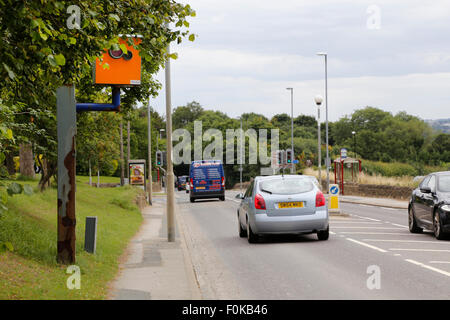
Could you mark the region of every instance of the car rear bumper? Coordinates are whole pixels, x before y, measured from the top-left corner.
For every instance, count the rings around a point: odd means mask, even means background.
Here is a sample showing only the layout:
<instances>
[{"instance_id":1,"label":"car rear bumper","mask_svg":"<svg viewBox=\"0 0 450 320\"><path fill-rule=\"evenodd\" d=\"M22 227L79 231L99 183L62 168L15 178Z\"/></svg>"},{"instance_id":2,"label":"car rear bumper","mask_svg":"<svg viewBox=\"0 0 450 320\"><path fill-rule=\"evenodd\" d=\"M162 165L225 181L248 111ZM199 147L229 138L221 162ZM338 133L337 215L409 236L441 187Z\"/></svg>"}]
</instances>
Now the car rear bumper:
<instances>
[{"instance_id":1,"label":"car rear bumper","mask_svg":"<svg viewBox=\"0 0 450 320\"><path fill-rule=\"evenodd\" d=\"M214 198L223 197L225 196L225 191L223 190L219 191L211 191L199 192L195 192L191 191L190 193L190 197L196 199Z\"/></svg>"},{"instance_id":2,"label":"car rear bumper","mask_svg":"<svg viewBox=\"0 0 450 320\"><path fill-rule=\"evenodd\" d=\"M327 229L329 220L327 207L322 210L318 210L315 214L298 216L276 216L278 217L269 216L265 213L260 213L249 216L250 224L253 232L257 234L270 234L299 233L297 234L306 233L311 233Z\"/></svg>"}]
</instances>

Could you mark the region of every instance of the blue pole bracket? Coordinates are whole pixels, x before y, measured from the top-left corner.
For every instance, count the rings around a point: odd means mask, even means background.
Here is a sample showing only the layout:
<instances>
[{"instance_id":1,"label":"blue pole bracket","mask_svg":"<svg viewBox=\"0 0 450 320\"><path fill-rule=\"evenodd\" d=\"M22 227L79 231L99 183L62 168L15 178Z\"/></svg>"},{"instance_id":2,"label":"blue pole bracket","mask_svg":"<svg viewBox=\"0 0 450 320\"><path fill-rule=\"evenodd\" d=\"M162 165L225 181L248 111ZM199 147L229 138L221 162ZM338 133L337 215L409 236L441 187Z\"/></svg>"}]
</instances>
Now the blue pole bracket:
<instances>
[{"instance_id":1,"label":"blue pole bracket","mask_svg":"<svg viewBox=\"0 0 450 320\"><path fill-rule=\"evenodd\" d=\"M113 87L112 90L112 103L110 104L92 103L77 103L76 106L76 111L79 112L100 111L120 111L120 87Z\"/></svg>"}]
</instances>

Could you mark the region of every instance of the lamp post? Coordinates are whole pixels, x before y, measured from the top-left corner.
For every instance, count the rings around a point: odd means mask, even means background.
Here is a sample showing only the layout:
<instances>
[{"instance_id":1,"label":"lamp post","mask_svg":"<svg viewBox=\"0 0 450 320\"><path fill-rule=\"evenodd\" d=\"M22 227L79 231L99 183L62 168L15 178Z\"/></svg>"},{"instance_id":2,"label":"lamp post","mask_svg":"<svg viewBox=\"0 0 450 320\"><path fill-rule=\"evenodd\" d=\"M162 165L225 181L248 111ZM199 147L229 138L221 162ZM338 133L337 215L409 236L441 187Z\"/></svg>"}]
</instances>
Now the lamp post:
<instances>
[{"instance_id":1,"label":"lamp post","mask_svg":"<svg viewBox=\"0 0 450 320\"><path fill-rule=\"evenodd\" d=\"M322 188L321 169L321 136L320 125L321 127L320 118L320 107L323 101L323 100L322 96L318 95L314 98L314 99L317 106L318 114L318 165L319 179L319 183Z\"/></svg>"},{"instance_id":2,"label":"lamp post","mask_svg":"<svg viewBox=\"0 0 450 320\"><path fill-rule=\"evenodd\" d=\"M151 115L150 98L149 96L148 107L147 105L148 135L148 178L149 182L148 193L148 200L150 205L152 205L152 173L151 152Z\"/></svg>"},{"instance_id":3,"label":"lamp post","mask_svg":"<svg viewBox=\"0 0 450 320\"><path fill-rule=\"evenodd\" d=\"M295 157L293 136L293 88L286 88L286 89L291 91L291 145L292 155ZM291 163L291 173L294 173L294 163Z\"/></svg>"},{"instance_id":4,"label":"lamp post","mask_svg":"<svg viewBox=\"0 0 450 320\"><path fill-rule=\"evenodd\" d=\"M166 129L160 129L159 131L159 135L157 135L157 150L159 150L159 138L163 139L162 138L162 132L166 131L164 130Z\"/></svg>"},{"instance_id":5,"label":"lamp post","mask_svg":"<svg viewBox=\"0 0 450 320\"><path fill-rule=\"evenodd\" d=\"M354 150L355 160L357 156L356 149L356 132L354 131L352 131L354 145L354 149L353 152Z\"/></svg>"},{"instance_id":6,"label":"lamp post","mask_svg":"<svg viewBox=\"0 0 450 320\"><path fill-rule=\"evenodd\" d=\"M322 56L324 56L325 64L325 97L326 117L326 163L327 183L327 191L329 188L329 168L331 161L330 163L329 154L328 133L328 101L327 80L327 53L323 52L318 52L317 55Z\"/></svg>"}]
</instances>

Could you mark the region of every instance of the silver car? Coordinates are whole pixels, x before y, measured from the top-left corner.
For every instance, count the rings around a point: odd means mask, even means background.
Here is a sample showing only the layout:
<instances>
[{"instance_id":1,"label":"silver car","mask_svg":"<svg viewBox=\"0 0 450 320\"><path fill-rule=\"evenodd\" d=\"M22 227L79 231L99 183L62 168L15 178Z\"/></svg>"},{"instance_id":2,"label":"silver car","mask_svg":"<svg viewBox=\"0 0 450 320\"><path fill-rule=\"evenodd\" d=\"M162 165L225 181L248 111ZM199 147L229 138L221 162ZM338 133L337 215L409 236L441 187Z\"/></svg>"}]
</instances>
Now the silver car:
<instances>
[{"instance_id":1,"label":"silver car","mask_svg":"<svg viewBox=\"0 0 450 320\"><path fill-rule=\"evenodd\" d=\"M251 183L244 194L240 194L235 197L242 199L238 211L238 224L240 237L247 237L249 243L257 242L260 236L264 234L300 234L317 233L318 240L327 240L329 236L329 217L325 199L317 181L314 177L298 175L257 176Z\"/></svg>"}]
</instances>

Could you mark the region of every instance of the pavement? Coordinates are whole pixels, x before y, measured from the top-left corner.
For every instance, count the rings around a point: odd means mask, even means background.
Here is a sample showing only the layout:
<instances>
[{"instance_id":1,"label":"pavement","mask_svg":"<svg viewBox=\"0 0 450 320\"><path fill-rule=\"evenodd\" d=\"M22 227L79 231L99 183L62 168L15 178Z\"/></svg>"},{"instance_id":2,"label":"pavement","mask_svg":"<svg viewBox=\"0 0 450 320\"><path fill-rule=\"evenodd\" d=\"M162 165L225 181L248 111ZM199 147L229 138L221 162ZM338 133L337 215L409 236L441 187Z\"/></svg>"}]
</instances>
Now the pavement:
<instances>
[{"instance_id":1,"label":"pavement","mask_svg":"<svg viewBox=\"0 0 450 320\"><path fill-rule=\"evenodd\" d=\"M165 210L165 197L153 196L153 206L148 206L144 208L142 213L144 220L139 232L130 242L122 262L119 267L119 274L112 283L110 293L108 298L116 300L185 300L200 299L199 291L188 252L186 248L183 231L176 225L176 241L169 243L167 239L167 226Z\"/></svg>"},{"instance_id":2,"label":"pavement","mask_svg":"<svg viewBox=\"0 0 450 320\"><path fill-rule=\"evenodd\" d=\"M407 209L409 202L404 200L399 200L384 198L360 197L362 196L341 196L339 197L339 201L343 203L350 203L367 205L383 207L401 209Z\"/></svg>"}]
</instances>

